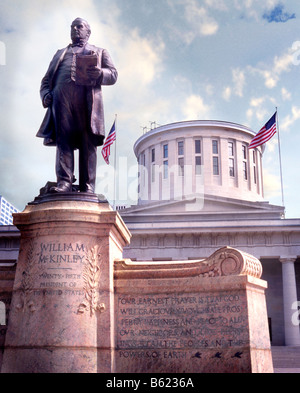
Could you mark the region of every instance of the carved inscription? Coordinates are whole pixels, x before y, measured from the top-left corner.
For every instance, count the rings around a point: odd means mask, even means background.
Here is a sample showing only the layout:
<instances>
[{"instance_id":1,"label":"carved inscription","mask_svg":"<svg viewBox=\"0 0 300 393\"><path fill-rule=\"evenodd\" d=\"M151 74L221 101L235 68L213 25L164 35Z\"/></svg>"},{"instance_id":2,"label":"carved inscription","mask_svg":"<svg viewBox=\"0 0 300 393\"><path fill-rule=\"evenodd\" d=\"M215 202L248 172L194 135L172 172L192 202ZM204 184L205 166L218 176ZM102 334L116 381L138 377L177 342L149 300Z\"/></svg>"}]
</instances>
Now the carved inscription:
<instances>
[{"instance_id":1,"label":"carved inscription","mask_svg":"<svg viewBox=\"0 0 300 393\"><path fill-rule=\"evenodd\" d=\"M82 243L43 242L38 245L31 241L28 247L25 268L22 274L20 286L20 300L16 308L25 311L25 305L33 312L37 310L38 297L45 299L45 296L69 296L78 298L78 303L73 305L73 300L66 304L68 308L76 308L77 314L82 314L89 310L91 317L97 311L102 313L105 309L105 305L99 301L99 281L101 272L100 267L101 248L97 245L90 247ZM41 306L46 307L46 303ZM57 307L56 303L53 307Z\"/></svg>"},{"instance_id":2,"label":"carved inscription","mask_svg":"<svg viewBox=\"0 0 300 393\"><path fill-rule=\"evenodd\" d=\"M61 294L68 295L84 295L82 288L82 268L85 262L86 245L79 243L68 243L50 242L48 243L41 243L39 246L39 251L37 260L38 270L36 280L36 287L34 293L36 295L42 294L53 295Z\"/></svg>"},{"instance_id":3,"label":"carved inscription","mask_svg":"<svg viewBox=\"0 0 300 393\"><path fill-rule=\"evenodd\" d=\"M238 293L224 294L203 294L181 294L165 296L161 295L141 296L118 296L118 322L117 343L120 357L135 357L186 358L192 352L194 358L202 358L201 349L216 349L216 356L222 358L222 349L233 349L233 356L241 357L241 353L237 353L234 349L243 347L249 344L247 315L245 312L246 300L244 296Z\"/></svg>"}]
</instances>

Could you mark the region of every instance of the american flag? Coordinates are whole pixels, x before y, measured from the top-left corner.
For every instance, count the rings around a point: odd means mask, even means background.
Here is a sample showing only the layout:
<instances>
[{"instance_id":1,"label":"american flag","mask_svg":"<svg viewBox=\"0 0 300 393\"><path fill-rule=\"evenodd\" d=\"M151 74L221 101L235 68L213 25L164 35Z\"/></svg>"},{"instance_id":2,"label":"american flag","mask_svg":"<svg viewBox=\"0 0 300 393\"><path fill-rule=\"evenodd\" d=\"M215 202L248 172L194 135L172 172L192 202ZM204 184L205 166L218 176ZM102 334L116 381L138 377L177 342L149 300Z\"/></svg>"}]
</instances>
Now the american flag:
<instances>
[{"instance_id":1,"label":"american flag","mask_svg":"<svg viewBox=\"0 0 300 393\"><path fill-rule=\"evenodd\" d=\"M265 143L269 140L275 135L277 130L276 125L276 120L277 112L275 112L275 113L270 119L261 129L252 140L249 146L249 149L258 147L259 146Z\"/></svg>"},{"instance_id":2,"label":"american flag","mask_svg":"<svg viewBox=\"0 0 300 393\"><path fill-rule=\"evenodd\" d=\"M116 139L115 120L108 135L102 148L102 155L106 163L109 164L110 148L110 147Z\"/></svg>"}]
</instances>

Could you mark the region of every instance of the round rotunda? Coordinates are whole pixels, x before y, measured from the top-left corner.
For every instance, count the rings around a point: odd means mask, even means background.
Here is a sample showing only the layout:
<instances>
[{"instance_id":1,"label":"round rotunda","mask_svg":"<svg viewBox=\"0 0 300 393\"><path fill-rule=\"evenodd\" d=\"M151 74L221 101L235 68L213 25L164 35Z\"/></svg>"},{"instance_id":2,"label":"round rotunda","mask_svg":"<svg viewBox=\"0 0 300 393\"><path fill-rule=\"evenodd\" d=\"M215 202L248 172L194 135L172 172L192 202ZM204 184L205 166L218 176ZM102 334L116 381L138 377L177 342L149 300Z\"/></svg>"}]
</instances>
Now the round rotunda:
<instances>
[{"instance_id":1,"label":"round rotunda","mask_svg":"<svg viewBox=\"0 0 300 393\"><path fill-rule=\"evenodd\" d=\"M249 144L256 133L245 126L229 122L196 120L174 123L158 127L147 132L137 140L134 146L134 151L139 163L139 194L138 205L158 201L177 200L181 197L186 198L192 195L203 193L207 195L218 196L256 202L264 200L263 187L262 164L262 148L248 149Z\"/></svg>"}]
</instances>

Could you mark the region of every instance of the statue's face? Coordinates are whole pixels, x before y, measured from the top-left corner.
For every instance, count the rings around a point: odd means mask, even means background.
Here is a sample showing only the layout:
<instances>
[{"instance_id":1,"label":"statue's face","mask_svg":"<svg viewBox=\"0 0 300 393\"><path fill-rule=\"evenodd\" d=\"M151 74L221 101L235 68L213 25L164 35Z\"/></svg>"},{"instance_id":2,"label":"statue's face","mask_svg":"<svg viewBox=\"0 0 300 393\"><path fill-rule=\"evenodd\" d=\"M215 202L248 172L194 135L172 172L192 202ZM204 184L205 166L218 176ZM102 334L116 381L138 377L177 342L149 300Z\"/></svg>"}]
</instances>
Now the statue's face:
<instances>
[{"instance_id":1,"label":"statue's face","mask_svg":"<svg viewBox=\"0 0 300 393\"><path fill-rule=\"evenodd\" d=\"M81 41L87 41L89 37L90 33L89 29L84 20L80 19L75 19L77 20L74 20L71 26L71 38L73 43L75 43Z\"/></svg>"}]
</instances>

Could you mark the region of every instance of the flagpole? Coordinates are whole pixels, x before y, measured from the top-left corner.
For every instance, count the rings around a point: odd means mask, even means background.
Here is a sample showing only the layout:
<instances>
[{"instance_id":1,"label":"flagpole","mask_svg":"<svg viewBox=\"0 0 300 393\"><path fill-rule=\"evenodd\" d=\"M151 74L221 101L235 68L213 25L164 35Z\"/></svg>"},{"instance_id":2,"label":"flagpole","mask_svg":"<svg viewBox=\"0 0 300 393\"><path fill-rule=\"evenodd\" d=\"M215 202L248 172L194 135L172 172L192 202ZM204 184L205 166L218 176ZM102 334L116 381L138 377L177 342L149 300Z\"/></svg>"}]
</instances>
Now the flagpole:
<instances>
[{"instance_id":1,"label":"flagpole","mask_svg":"<svg viewBox=\"0 0 300 393\"><path fill-rule=\"evenodd\" d=\"M278 150L279 156L280 170L281 186L282 202L282 206L285 207L284 195L283 186L283 177L282 166L281 151L280 134L278 118L278 111L276 106L276 120L277 124L278 138Z\"/></svg>"},{"instance_id":2,"label":"flagpole","mask_svg":"<svg viewBox=\"0 0 300 393\"><path fill-rule=\"evenodd\" d=\"M115 138L115 142L114 157L114 194L113 209L116 210L116 172L117 170L116 165L117 147L117 138ZM115 114L115 132L117 132L117 114Z\"/></svg>"}]
</instances>

